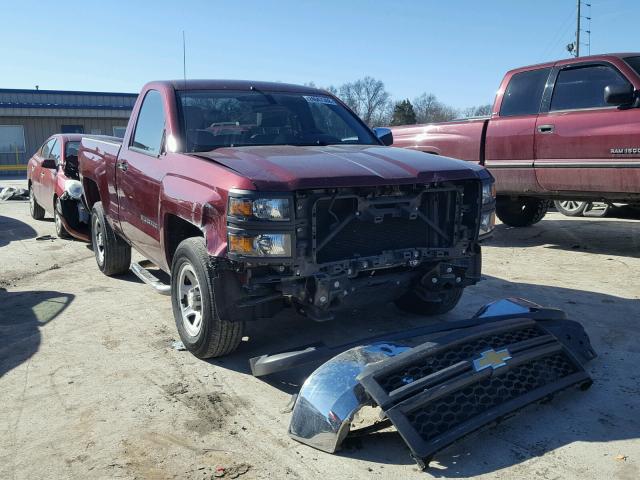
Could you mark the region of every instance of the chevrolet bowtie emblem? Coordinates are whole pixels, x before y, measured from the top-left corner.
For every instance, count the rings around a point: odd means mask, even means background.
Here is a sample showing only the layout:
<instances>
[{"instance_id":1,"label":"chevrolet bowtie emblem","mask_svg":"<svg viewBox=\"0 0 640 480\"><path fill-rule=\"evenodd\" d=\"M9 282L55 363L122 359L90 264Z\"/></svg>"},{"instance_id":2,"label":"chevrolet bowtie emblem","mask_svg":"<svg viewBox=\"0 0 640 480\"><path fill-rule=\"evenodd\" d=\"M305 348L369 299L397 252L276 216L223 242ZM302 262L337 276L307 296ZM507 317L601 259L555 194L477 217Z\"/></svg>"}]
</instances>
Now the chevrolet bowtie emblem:
<instances>
[{"instance_id":1,"label":"chevrolet bowtie emblem","mask_svg":"<svg viewBox=\"0 0 640 480\"><path fill-rule=\"evenodd\" d=\"M506 365L506 361L512 358L509 351L505 348L497 351L493 349L488 350L481 353L479 358L475 359L473 362L473 366L476 371L480 371L491 367L493 370Z\"/></svg>"}]
</instances>

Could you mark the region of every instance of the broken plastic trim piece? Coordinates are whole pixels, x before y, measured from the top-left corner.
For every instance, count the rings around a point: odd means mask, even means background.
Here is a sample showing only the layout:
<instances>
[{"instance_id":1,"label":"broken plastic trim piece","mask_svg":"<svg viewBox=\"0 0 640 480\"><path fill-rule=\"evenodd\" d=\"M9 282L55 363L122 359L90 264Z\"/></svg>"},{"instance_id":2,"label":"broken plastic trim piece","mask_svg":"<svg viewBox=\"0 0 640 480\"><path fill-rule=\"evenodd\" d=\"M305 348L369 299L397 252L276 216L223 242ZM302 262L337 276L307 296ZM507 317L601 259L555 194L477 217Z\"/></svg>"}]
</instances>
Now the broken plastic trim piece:
<instances>
[{"instance_id":1,"label":"broken plastic trim piece","mask_svg":"<svg viewBox=\"0 0 640 480\"><path fill-rule=\"evenodd\" d=\"M327 360L345 351L363 344L369 344L381 341L397 341L427 335L432 333L450 331L486 323L487 317L494 320L514 318L526 313L527 318L550 320L566 320L566 313L560 310L549 308L544 308L536 304L520 298L510 298L490 303L484 306L470 319L452 322L444 322L375 336L333 347L329 347L321 343L296 347L288 351L254 357L249 360L251 370L253 375L257 377L264 376L316 362Z\"/></svg>"}]
</instances>

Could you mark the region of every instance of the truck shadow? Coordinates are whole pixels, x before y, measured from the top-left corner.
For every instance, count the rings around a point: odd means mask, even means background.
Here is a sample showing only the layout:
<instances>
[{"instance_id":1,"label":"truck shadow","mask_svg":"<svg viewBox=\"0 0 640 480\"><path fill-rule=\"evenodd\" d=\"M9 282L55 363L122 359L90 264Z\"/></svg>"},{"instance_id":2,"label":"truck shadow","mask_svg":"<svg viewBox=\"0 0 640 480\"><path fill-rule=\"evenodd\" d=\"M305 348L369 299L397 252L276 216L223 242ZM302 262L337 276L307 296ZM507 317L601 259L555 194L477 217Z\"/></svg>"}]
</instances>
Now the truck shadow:
<instances>
[{"instance_id":1,"label":"truck shadow","mask_svg":"<svg viewBox=\"0 0 640 480\"><path fill-rule=\"evenodd\" d=\"M76 297L71 294L54 291L31 291L9 292L4 288L0 288L0 346L0 377L29 359L38 351L41 341L41 329L63 312Z\"/></svg>"},{"instance_id":2,"label":"truck shadow","mask_svg":"<svg viewBox=\"0 0 640 480\"><path fill-rule=\"evenodd\" d=\"M640 221L617 219L583 218L571 220L556 213L553 217L545 219L533 226L524 228L514 228L501 224L497 225L493 237L483 243L491 247L523 248L537 246L554 249L570 251L640 258Z\"/></svg>"},{"instance_id":3,"label":"truck shadow","mask_svg":"<svg viewBox=\"0 0 640 480\"><path fill-rule=\"evenodd\" d=\"M35 238L37 234L35 230L29 225L16 219L0 215L0 248L7 245L13 241Z\"/></svg>"},{"instance_id":4,"label":"truck shadow","mask_svg":"<svg viewBox=\"0 0 640 480\"><path fill-rule=\"evenodd\" d=\"M530 406L514 418L505 420L502 424L482 430L437 453L428 474L439 477L472 477L512 466L578 442L596 442L606 445L610 441L640 438L640 377L637 372L640 355L637 339L640 335L640 325L636 320L640 314L640 301L593 292L540 285L510 282L494 277L487 277L480 285L469 288L458 308L449 314L428 319L403 313L388 305L322 324L314 323L289 313L280 314L272 320L250 324L247 330L249 341L243 343L236 353L223 359L210 361L214 365L250 374L247 359L262 354L282 351L320 340L328 344L339 344L389 331L394 331L432 322L456 320L470 316L484 304L495 299L513 296L526 298L540 304L562 308L584 325L599 356L586 367L594 379L594 386L585 393L571 389L558 395L550 403ZM347 440L338 455L371 462L374 470L384 474L384 464L412 464L408 449L397 433L392 430ZM313 366L277 374L263 379L268 385L291 394L296 393ZM604 461L612 461L619 452L604 446L608 455ZM598 455L603 455L599 446Z\"/></svg>"}]
</instances>

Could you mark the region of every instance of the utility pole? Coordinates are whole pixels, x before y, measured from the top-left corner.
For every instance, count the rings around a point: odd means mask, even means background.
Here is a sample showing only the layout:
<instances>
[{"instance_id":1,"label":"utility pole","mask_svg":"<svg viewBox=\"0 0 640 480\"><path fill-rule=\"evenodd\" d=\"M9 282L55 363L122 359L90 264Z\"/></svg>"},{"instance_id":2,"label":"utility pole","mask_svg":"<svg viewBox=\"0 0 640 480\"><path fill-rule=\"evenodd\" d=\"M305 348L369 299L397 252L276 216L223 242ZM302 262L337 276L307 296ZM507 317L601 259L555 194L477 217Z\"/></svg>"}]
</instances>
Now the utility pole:
<instances>
[{"instance_id":1,"label":"utility pole","mask_svg":"<svg viewBox=\"0 0 640 480\"><path fill-rule=\"evenodd\" d=\"M580 24L581 20L581 0L577 0L577 22L576 37L575 56L578 57L580 56L580 34L581 28Z\"/></svg>"},{"instance_id":2,"label":"utility pole","mask_svg":"<svg viewBox=\"0 0 640 480\"><path fill-rule=\"evenodd\" d=\"M577 11L576 26L575 41L568 44L566 47L570 54L576 57L580 57L580 48L581 44L580 40L581 32L581 19L583 18L581 13L582 7L582 0L577 0ZM585 2L585 6L589 7L588 16L583 17L589 21L589 29L584 31L588 34L588 42L587 44L590 55L591 39L591 4Z\"/></svg>"}]
</instances>

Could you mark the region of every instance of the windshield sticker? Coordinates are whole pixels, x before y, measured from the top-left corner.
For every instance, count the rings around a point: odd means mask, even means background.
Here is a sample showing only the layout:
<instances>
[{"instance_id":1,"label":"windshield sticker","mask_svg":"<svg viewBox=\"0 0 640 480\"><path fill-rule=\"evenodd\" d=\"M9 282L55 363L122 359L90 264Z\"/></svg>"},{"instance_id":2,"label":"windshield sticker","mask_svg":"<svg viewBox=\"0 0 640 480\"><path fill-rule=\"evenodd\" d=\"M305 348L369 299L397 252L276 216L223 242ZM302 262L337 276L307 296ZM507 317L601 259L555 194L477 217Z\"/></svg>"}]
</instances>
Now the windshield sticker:
<instances>
[{"instance_id":1,"label":"windshield sticker","mask_svg":"<svg viewBox=\"0 0 640 480\"><path fill-rule=\"evenodd\" d=\"M304 99L309 103L314 103L332 105L337 105L337 103L332 98L323 96L303 96Z\"/></svg>"}]
</instances>

